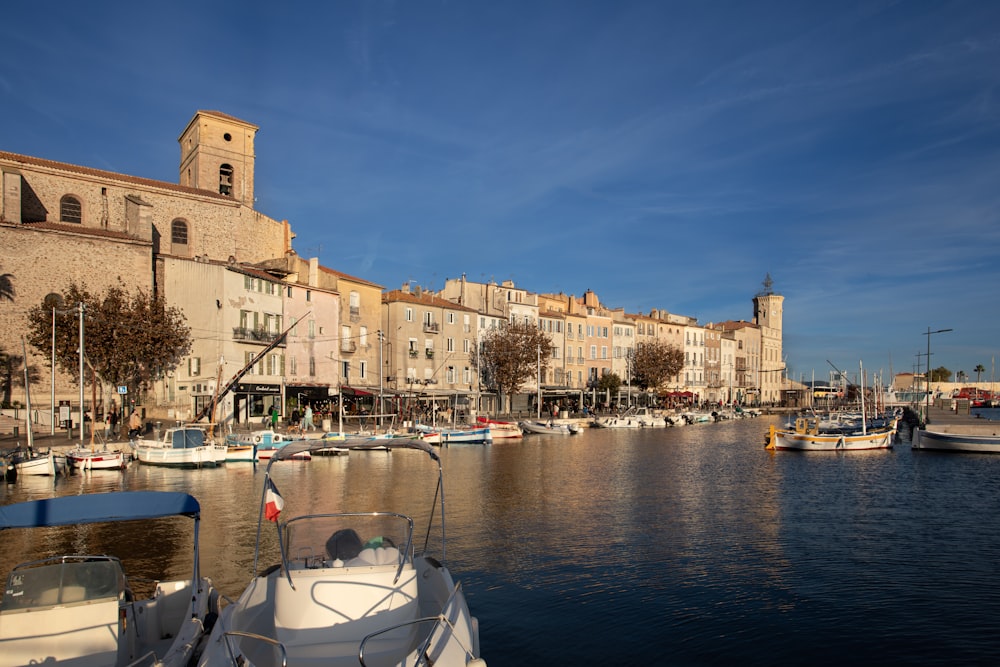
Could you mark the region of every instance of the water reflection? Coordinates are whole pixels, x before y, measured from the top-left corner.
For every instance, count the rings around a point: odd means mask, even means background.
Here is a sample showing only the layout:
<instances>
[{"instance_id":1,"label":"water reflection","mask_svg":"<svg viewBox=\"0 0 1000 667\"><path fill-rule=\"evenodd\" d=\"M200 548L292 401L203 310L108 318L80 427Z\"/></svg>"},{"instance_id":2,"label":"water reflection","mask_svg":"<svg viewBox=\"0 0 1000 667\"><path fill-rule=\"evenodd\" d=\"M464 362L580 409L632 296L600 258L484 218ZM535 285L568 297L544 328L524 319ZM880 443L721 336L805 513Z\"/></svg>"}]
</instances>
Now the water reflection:
<instances>
[{"instance_id":1,"label":"water reflection","mask_svg":"<svg viewBox=\"0 0 1000 667\"><path fill-rule=\"evenodd\" d=\"M762 448L767 419L669 429L591 430L577 437L533 436L488 447L456 446L439 449L445 471L449 562L481 622L483 653L492 666L581 662L715 664L834 664L845 661L938 664L989 664L1000 660L1000 644L989 624L1000 608L995 582L1000 543L994 520L1000 510L1000 457L911 453L908 444L873 452L768 452ZM201 501L203 567L224 593L235 597L250 579L263 470L233 465L215 470L186 471L134 466L124 474L99 472L59 481L26 478L3 490L3 503L50 495L147 488L187 491ZM410 514L422 526L434 499L433 472L421 452L361 452L277 465L273 476L289 508L307 506L318 512L389 510ZM185 575L189 555L184 535L137 527L124 534L69 528L32 541L5 535L0 547L0 565L5 570L37 549L118 550L122 542L134 557L150 548L161 554L146 564L165 568L170 576ZM266 525L263 566L278 560L273 525ZM934 633L927 633L928 618L935 618Z\"/></svg>"}]
</instances>

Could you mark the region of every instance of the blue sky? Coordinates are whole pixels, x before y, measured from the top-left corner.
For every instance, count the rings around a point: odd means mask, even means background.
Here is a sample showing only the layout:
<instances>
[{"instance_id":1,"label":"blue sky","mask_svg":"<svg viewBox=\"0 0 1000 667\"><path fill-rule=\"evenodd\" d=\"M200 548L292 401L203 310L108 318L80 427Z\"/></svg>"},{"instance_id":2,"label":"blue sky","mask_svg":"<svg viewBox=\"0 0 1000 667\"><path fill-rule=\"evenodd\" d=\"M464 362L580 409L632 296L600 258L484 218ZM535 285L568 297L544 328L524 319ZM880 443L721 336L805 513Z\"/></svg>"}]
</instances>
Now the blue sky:
<instances>
[{"instance_id":1,"label":"blue sky","mask_svg":"<svg viewBox=\"0 0 1000 667\"><path fill-rule=\"evenodd\" d=\"M989 380L1000 345L1000 2L610 2L425 1L78 3L41 1L6 6L0 32L6 55L0 62L0 149L177 183L178 136L198 108L222 111L258 125L256 173L257 209L294 225L297 252L394 290L407 280L435 289L464 273L473 281L510 279L530 291L580 294L592 288L605 304L635 312L659 308L709 321L752 318L752 299L768 273L785 299L785 355L793 378L827 378L831 366L912 373L927 348L927 330L954 329L931 337L933 366L969 373L981 363Z\"/></svg>"}]
</instances>

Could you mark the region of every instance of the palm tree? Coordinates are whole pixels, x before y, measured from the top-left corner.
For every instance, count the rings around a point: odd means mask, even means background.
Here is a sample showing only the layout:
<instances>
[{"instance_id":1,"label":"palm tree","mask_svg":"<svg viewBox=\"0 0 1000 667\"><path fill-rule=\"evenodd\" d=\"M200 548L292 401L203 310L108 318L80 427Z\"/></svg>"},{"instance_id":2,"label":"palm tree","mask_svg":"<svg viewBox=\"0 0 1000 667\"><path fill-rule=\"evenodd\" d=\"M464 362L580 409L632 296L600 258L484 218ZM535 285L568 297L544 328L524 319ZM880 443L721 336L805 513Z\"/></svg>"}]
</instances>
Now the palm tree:
<instances>
[{"instance_id":1,"label":"palm tree","mask_svg":"<svg viewBox=\"0 0 1000 667\"><path fill-rule=\"evenodd\" d=\"M985 372L985 368L982 364L978 364L974 369L974 371L977 375L977 379L976 381L977 385L976 390L977 398L979 394L978 385L981 379L981 375Z\"/></svg>"},{"instance_id":2,"label":"palm tree","mask_svg":"<svg viewBox=\"0 0 1000 667\"><path fill-rule=\"evenodd\" d=\"M14 274L4 273L0 275L0 300L6 299L12 301L14 300L15 291L13 283Z\"/></svg>"}]
</instances>

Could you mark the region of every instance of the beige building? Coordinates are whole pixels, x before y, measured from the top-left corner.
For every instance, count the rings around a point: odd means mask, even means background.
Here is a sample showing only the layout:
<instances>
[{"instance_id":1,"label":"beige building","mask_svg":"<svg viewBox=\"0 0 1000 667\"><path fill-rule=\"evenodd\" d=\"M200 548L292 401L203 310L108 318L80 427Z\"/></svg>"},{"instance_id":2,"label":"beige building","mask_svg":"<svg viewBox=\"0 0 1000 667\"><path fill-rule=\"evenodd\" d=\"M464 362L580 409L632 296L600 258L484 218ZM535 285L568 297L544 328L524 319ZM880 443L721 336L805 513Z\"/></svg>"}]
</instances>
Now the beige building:
<instances>
[{"instance_id":1,"label":"beige building","mask_svg":"<svg viewBox=\"0 0 1000 667\"><path fill-rule=\"evenodd\" d=\"M387 335L385 362L389 390L395 398L393 403L406 421L417 419L436 421L450 409L449 418L472 414L478 410L479 382L471 362L478 338L476 311L418 288L411 290L408 282L401 290L393 290L382 295L382 326Z\"/></svg>"},{"instance_id":2,"label":"beige building","mask_svg":"<svg viewBox=\"0 0 1000 667\"><path fill-rule=\"evenodd\" d=\"M198 111L181 135L180 185L0 151L0 268L11 276L15 300L0 303L0 348L11 351L20 347L18 334L26 325L26 312L50 293L62 293L73 281L98 295L111 286L122 284L151 294L164 289L163 263L156 260L164 257L220 260L233 263L254 262L285 255L294 237L287 222L275 220L253 210L254 138L257 127L217 111ZM164 418L176 406L167 394L147 393L144 408ZM69 378L57 373L57 398L78 402L77 384ZM47 371L51 365L44 351L28 350L28 364ZM43 405L49 401L36 390L33 403ZM98 402L109 403L112 397L105 395Z\"/></svg>"}]
</instances>

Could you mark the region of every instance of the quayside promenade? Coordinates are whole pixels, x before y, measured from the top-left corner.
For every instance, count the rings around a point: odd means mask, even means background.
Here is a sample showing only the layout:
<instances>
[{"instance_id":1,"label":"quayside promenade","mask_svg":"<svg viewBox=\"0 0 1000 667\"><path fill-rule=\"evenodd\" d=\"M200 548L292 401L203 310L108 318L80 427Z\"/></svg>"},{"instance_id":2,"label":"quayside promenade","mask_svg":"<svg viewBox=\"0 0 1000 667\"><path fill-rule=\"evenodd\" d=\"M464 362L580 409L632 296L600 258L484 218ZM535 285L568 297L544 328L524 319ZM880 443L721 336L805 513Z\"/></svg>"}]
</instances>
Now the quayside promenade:
<instances>
[{"instance_id":1,"label":"quayside promenade","mask_svg":"<svg viewBox=\"0 0 1000 667\"><path fill-rule=\"evenodd\" d=\"M7 451L28 445L24 422L5 415L0 415L0 451ZM70 436L65 429L56 429L55 434L50 434L49 429L44 428L43 432L33 432L35 447L42 449L55 448L56 450L71 449L80 443L79 435L75 432ZM930 426L946 424L960 425L982 423L982 419L973 414L956 414L953 410L930 406ZM771 408L764 414L795 414L799 410L790 408ZM591 418L571 420L585 427L590 425ZM119 444L124 444L125 440L123 437L109 443L113 449ZM83 443L90 446L89 431ZM100 438L95 438L95 443L100 444ZM923 405L919 410L923 412Z\"/></svg>"}]
</instances>

